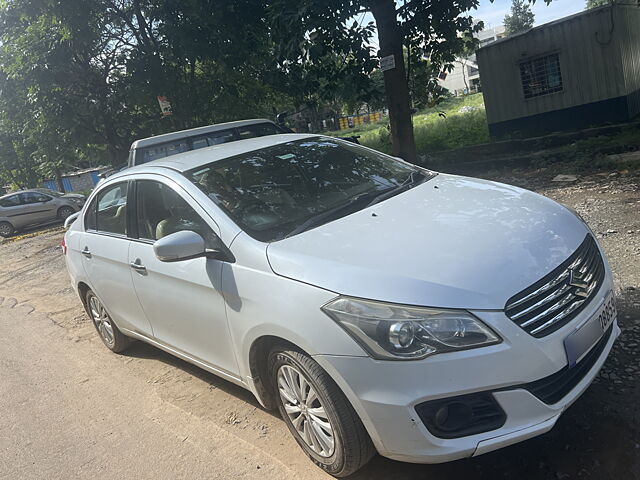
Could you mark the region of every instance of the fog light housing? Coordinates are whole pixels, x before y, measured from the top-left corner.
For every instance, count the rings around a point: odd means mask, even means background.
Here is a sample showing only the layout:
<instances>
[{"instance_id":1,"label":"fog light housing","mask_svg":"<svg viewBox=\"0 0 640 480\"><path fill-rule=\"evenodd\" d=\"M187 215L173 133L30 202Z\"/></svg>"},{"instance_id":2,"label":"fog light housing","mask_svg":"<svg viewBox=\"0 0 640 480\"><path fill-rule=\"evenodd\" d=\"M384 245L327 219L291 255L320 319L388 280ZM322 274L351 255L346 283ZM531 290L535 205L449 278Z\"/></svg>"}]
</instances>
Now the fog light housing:
<instances>
[{"instance_id":1,"label":"fog light housing","mask_svg":"<svg viewBox=\"0 0 640 480\"><path fill-rule=\"evenodd\" d=\"M415 407L417 413L427 428L434 436L445 439L458 438L494 430L503 426L506 420L505 413L490 392L478 393L424 402Z\"/></svg>"}]
</instances>

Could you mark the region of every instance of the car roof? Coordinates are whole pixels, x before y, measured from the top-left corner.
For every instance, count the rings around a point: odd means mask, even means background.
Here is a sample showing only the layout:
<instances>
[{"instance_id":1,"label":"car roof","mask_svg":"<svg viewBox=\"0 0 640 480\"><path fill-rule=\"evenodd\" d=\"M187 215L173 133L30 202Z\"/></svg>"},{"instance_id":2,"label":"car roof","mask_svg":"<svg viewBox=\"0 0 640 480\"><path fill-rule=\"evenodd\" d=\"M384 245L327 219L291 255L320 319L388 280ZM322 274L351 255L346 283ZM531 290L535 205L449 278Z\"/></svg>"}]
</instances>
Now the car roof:
<instances>
[{"instance_id":1,"label":"car roof","mask_svg":"<svg viewBox=\"0 0 640 480\"><path fill-rule=\"evenodd\" d=\"M277 134L236 141L203 148L178 154L172 155L164 159L155 160L147 163L124 170L109 177L110 179L134 173L144 173L148 167L162 167L171 169L181 173L209 163L245 153L258 150L272 146L293 141L319 137L319 135L313 134Z\"/></svg>"},{"instance_id":2,"label":"car roof","mask_svg":"<svg viewBox=\"0 0 640 480\"><path fill-rule=\"evenodd\" d=\"M137 140L132 143L131 149L135 149L164 143L180 139L187 138L194 136L232 128L236 128L256 124L267 123L275 125L271 120L265 119L251 119L247 120L237 121L223 123L200 127L168 133Z\"/></svg>"}]
</instances>

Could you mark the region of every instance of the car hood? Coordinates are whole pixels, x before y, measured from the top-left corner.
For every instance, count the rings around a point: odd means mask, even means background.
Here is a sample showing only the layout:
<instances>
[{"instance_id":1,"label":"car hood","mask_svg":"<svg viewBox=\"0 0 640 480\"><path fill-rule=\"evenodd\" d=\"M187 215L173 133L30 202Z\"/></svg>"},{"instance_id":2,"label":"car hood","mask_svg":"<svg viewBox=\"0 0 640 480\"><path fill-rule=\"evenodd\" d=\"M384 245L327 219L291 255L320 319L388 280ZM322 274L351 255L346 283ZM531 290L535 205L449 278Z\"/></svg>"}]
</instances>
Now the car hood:
<instances>
[{"instance_id":1,"label":"car hood","mask_svg":"<svg viewBox=\"0 0 640 480\"><path fill-rule=\"evenodd\" d=\"M85 195L81 194L67 193L69 194L65 194L60 198L69 199L73 198L80 199L86 199Z\"/></svg>"},{"instance_id":2,"label":"car hood","mask_svg":"<svg viewBox=\"0 0 640 480\"><path fill-rule=\"evenodd\" d=\"M485 309L502 309L509 298L542 278L570 256L582 242L588 232L586 225L567 209L554 201L520 188L483 180L441 174L428 182L373 206L290 238L269 244L267 254L271 267L276 274L350 296L400 303L448 308Z\"/></svg>"}]
</instances>

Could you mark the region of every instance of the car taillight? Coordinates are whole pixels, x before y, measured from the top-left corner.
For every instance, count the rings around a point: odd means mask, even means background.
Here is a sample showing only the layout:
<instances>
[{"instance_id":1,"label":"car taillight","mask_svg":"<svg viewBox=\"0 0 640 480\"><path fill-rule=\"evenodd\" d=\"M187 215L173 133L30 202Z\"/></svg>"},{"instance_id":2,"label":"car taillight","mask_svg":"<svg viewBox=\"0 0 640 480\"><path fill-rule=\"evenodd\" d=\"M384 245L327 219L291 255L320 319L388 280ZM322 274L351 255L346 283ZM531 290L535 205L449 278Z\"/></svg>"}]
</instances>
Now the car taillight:
<instances>
[{"instance_id":1,"label":"car taillight","mask_svg":"<svg viewBox=\"0 0 640 480\"><path fill-rule=\"evenodd\" d=\"M66 255L67 253L67 246L65 237L63 237L63 238L60 245L62 250L63 255Z\"/></svg>"}]
</instances>

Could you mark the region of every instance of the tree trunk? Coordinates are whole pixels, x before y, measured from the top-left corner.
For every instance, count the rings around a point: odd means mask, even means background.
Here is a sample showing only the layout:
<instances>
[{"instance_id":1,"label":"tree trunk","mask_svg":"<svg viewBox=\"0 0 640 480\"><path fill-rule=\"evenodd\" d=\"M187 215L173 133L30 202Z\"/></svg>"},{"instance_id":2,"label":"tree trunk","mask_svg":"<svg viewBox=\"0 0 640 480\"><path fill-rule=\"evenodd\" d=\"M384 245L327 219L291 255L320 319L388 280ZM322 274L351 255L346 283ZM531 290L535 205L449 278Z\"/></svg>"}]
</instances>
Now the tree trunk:
<instances>
[{"instance_id":1,"label":"tree trunk","mask_svg":"<svg viewBox=\"0 0 640 480\"><path fill-rule=\"evenodd\" d=\"M60 192L66 193L64 187L62 179L62 174L59 168L55 167L55 176L57 185Z\"/></svg>"},{"instance_id":2,"label":"tree trunk","mask_svg":"<svg viewBox=\"0 0 640 480\"><path fill-rule=\"evenodd\" d=\"M395 60L395 68L385 71L384 76L385 88L389 113L391 130L392 150L393 154L413 163L417 163L417 157L411 113L409 91L406 76L403 51L403 35L397 20L396 8L394 0L373 0L371 10L376 22L381 57L393 55Z\"/></svg>"}]
</instances>

